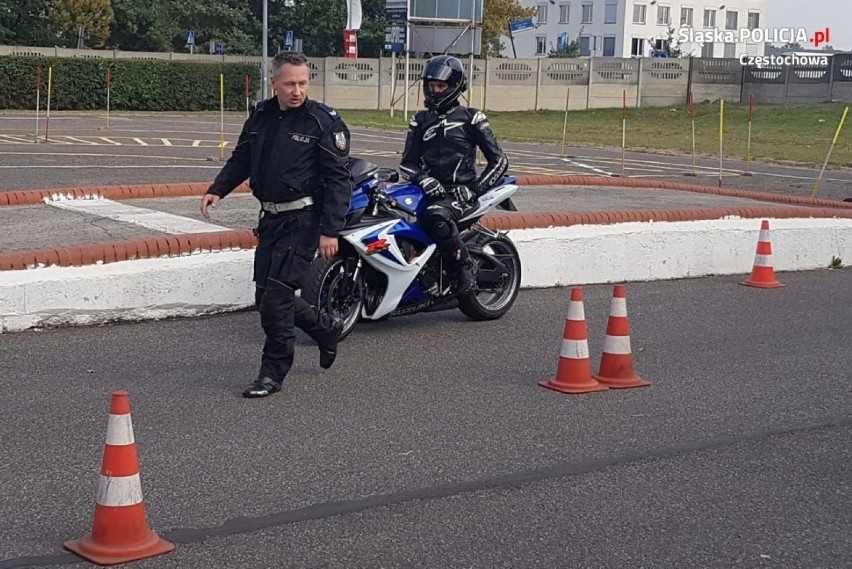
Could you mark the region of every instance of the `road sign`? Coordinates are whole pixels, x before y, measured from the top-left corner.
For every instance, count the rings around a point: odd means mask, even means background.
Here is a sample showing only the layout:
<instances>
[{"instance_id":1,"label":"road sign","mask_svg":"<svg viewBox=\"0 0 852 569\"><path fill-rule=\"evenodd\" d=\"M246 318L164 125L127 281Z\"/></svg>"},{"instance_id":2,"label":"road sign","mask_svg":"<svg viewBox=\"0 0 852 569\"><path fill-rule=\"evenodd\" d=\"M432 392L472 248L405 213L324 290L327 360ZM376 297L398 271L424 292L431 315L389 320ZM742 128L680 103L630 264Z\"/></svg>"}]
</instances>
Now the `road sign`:
<instances>
[{"instance_id":1,"label":"road sign","mask_svg":"<svg viewBox=\"0 0 852 569\"><path fill-rule=\"evenodd\" d=\"M195 44L195 31L193 30L188 30L186 40L186 45L189 46L194 46Z\"/></svg>"},{"instance_id":2,"label":"road sign","mask_svg":"<svg viewBox=\"0 0 852 569\"><path fill-rule=\"evenodd\" d=\"M224 44L220 42L216 42L215 47L215 54L219 55L223 55L224 53Z\"/></svg>"},{"instance_id":3,"label":"road sign","mask_svg":"<svg viewBox=\"0 0 852 569\"><path fill-rule=\"evenodd\" d=\"M408 17L408 4L407 0L386 0L385 20L389 22L400 21L406 21Z\"/></svg>"},{"instance_id":4,"label":"road sign","mask_svg":"<svg viewBox=\"0 0 852 569\"><path fill-rule=\"evenodd\" d=\"M384 48L387 51L398 53L402 53L405 51L406 35L406 27L403 25L396 25L392 24L386 26Z\"/></svg>"},{"instance_id":5,"label":"road sign","mask_svg":"<svg viewBox=\"0 0 852 569\"><path fill-rule=\"evenodd\" d=\"M294 39L293 32L292 30L289 30L285 31L284 41L284 45L287 47L292 48L294 43Z\"/></svg>"},{"instance_id":6,"label":"road sign","mask_svg":"<svg viewBox=\"0 0 852 569\"><path fill-rule=\"evenodd\" d=\"M529 29L534 29L535 25L532 19L528 17L528 19L517 20L509 23L509 28L512 33L522 31Z\"/></svg>"}]
</instances>

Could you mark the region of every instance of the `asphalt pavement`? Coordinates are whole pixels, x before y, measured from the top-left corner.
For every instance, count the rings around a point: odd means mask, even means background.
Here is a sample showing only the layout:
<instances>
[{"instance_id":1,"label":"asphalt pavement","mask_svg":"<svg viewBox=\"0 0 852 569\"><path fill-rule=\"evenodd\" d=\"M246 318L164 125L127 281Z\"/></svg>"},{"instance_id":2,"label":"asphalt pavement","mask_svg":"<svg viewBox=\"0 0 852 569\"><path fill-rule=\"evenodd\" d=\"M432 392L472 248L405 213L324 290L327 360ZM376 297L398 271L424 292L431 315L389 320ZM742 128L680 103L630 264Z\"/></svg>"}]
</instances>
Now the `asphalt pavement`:
<instances>
[{"instance_id":1,"label":"asphalt pavement","mask_svg":"<svg viewBox=\"0 0 852 569\"><path fill-rule=\"evenodd\" d=\"M134 563L133 567L734 567L835 568L848 566L852 536L852 429L849 337L851 272L778 273L785 287L767 291L738 286L735 276L628 284L628 306L635 366L651 387L574 396L543 389L536 382L555 373L567 307L567 289L524 290L503 320L475 324L453 310L358 326L330 371L319 370L317 349L299 335L295 366L282 392L264 400L244 400L239 391L255 374L263 337L256 313L245 312L202 318L10 334L0 340L0 488L0 567L86 566L60 546L90 530L111 389L129 390L148 516L152 527L179 545L173 554ZM599 360L612 287L584 287L593 367Z\"/></svg>"},{"instance_id":2,"label":"asphalt pavement","mask_svg":"<svg viewBox=\"0 0 852 569\"><path fill-rule=\"evenodd\" d=\"M186 115L155 113L112 113L108 130L104 113L54 113L51 118L49 136L45 137L44 116L37 131L33 114L5 111L0 114L0 191L102 185L210 181L222 166L220 158L227 158L240 131L245 116L234 113L225 114L224 121L217 115ZM565 149L555 144L501 142L509 157L511 172L523 174L556 174L612 176L621 174L621 150L571 146L570 131ZM758 190L806 197L811 195L819 169L780 164L747 163L743 160L724 158L722 180L724 186ZM717 156L699 156L693 178L692 156L639 151L629 136L623 175L630 177L662 179L711 185L718 185L719 163ZM352 132L352 153L384 166L398 167L406 131L353 127ZM852 168L828 168L817 196L832 199L852 198ZM220 151L220 137L223 130L226 144Z\"/></svg>"}]
</instances>

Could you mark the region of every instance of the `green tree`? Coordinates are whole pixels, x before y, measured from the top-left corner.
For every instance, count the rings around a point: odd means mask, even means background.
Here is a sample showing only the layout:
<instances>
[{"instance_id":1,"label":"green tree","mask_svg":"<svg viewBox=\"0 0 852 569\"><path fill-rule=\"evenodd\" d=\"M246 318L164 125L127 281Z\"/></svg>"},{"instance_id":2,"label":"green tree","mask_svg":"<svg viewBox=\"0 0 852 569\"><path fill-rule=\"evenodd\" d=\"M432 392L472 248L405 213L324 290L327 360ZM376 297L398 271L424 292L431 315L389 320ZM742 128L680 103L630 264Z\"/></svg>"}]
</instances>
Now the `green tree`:
<instances>
[{"instance_id":1,"label":"green tree","mask_svg":"<svg viewBox=\"0 0 852 569\"><path fill-rule=\"evenodd\" d=\"M482 27L482 43L483 51L489 56L498 57L505 46L501 40L501 36L509 36L509 23L516 20L532 17L536 12L536 8L525 8L519 5L517 0L484 0L484 11Z\"/></svg>"},{"instance_id":2,"label":"green tree","mask_svg":"<svg viewBox=\"0 0 852 569\"><path fill-rule=\"evenodd\" d=\"M111 24L113 20L113 12L110 0L49 0L48 20L51 26L51 30L59 42L68 47L76 47L79 30L82 27L88 40L87 44L91 47L97 47L102 46L109 36Z\"/></svg>"},{"instance_id":3,"label":"green tree","mask_svg":"<svg viewBox=\"0 0 852 569\"><path fill-rule=\"evenodd\" d=\"M245 0L173 0L177 8L178 34L172 38L172 48L177 51L186 51L185 43L186 31L192 28L196 33L196 46L206 44L211 40L221 41L225 46L226 52L230 54L256 54L260 51L262 31L262 23L253 13L249 2Z\"/></svg>"},{"instance_id":4,"label":"green tree","mask_svg":"<svg viewBox=\"0 0 852 569\"><path fill-rule=\"evenodd\" d=\"M21 45L53 45L53 35L47 16L49 9L48 0L0 0L0 39L3 43Z\"/></svg>"},{"instance_id":5,"label":"green tree","mask_svg":"<svg viewBox=\"0 0 852 569\"><path fill-rule=\"evenodd\" d=\"M107 43L113 48L132 51L155 51L162 52L171 51L176 37L181 35L177 20L178 11L174 1L170 0L149 0L142 2L135 0L111 0L115 16L111 29L111 34Z\"/></svg>"},{"instance_id":6,"label":"green tree","mask_svg":"<svg viewBox=\"0 0 852 569\"><path fill-rule=\"evenodd\" d=\"M691 54L684 54L681 45L680 37L675 31L674 27L670 26L667 31L666 37L661 42L661 48L654 50L656 51L665 53L667 57L674 58L688 57ZM652 38L647 38L650 45L655 45L658 39Z\"/></svg>"},{"instance_id":7,"label":"green tree","mask_svg":"<svg viewBox=\"0 0 852 569\"><path fill-rule=\"evenodd\" d=\"M562 47L551 48L548 54L548 58L575 58L580 56L580 47L579 40L568 42L566 46Z\"/></svg>"}]
</instances>

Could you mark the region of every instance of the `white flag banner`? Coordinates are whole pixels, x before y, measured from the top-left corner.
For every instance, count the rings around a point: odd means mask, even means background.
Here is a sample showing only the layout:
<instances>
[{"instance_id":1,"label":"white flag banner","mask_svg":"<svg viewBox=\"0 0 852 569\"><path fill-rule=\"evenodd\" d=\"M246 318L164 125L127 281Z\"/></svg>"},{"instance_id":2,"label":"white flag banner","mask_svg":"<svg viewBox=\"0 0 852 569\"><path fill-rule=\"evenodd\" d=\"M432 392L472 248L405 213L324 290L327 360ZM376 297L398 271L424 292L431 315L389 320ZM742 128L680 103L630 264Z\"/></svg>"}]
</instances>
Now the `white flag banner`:
<instances>
[{"instance_id":1,"label":"white flag banner","mask_svg":"<svg viewBox=\"0 0 852 569\"><path fill-rule=\"evenodd\" d=\"M362 9L360 0L347 0L347 24L346 29L353 30L359 30L362 23Z\"/></svg>"}]
</instances>

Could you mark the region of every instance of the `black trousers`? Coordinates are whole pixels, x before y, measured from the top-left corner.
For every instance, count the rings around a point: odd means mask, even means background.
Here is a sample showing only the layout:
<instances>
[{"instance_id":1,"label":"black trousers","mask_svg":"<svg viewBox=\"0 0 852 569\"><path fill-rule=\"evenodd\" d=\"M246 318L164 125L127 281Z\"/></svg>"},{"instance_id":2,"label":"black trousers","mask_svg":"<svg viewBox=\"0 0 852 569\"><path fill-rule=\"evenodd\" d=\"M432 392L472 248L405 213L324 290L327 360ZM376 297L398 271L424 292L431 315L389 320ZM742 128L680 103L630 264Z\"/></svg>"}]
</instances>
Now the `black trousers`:
<instances>
[{"instance_id":1,"label":"black trousers","mask_svg":"<svg viewBox=\"0 0 852 569\"><path fill-rule=\"evenodd\" d=\"M429 202L423 218L423 227L436 243L437 247L446 261L457 262L468 258L467 247L460 237L456 222L472 211L474 204L464 202L460 202L451 196L446 196Z\"/></svg>"},{"instance_id":2,"label":"black trousers","mask_svg":"<svg viewBox=\"0 0 852 569\"><path fill-rule=\"evenodd\" d=\"M275 215L264 214L258 225L258 246L255 253L254 266L254 279L256 283L256 306L260 314L262 327L266 336L258 377L268 377L278 382L282 381L291 368L294 359L295 329L296 325L320 345L330 340L331 319L326 315L320 316L317 309L301 298L295 295L317 251L319 240L319 219L317 211L298 210Z\"/></svg>"}]
</instances>

